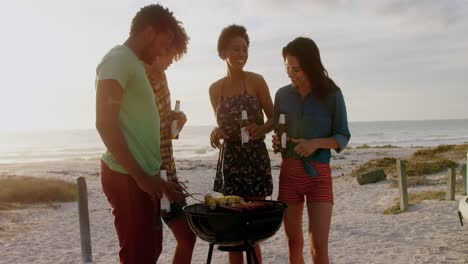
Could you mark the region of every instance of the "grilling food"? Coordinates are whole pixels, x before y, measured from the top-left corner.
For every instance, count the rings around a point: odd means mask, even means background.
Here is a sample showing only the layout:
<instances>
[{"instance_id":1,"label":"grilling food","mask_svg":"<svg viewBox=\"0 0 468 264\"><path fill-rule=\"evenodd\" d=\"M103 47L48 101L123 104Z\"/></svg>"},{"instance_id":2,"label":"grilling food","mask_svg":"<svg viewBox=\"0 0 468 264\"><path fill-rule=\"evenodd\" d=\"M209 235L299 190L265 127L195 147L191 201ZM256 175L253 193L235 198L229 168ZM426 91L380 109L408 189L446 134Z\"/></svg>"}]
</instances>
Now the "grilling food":
<instances>
[{"instance_id":1,"label":"grilling food","mask_svg":"<svg viewBox=\"0 0 468 264\"><path fill-rule=\"evenodd\" d=\"M216 199L213 197L207 195L206 197L205 195L205 204L212 210L216 209Z\"/></svg>"},{"instance_id":2,"label":"grilling food","mask_svg":"<svg viewBox=\"0 0 468 264\"><path fill-rule=\"evenodd\" d=\"M228 206L245 203L242 197L236 196L226 196L214 197L210 195L206 195L204 201L205 199L205 204L208 205L211 210L215 210L217 206L224 206L228 205Z\"/></svg>"},{"instance_id":3,"label":"grilling food","mask_svg":"<svg viewBox=\"0 0 468 264\"><path fill-rule=\"evenodd\" d=\"M227 200L227 205L231 205L240 204L244 203L244 199L243 198L239 196L235 196L231 195L232 196L225 196L225 197Z\"/></svg>"},{"instance_id":4,"label":"grilling food","mask_svg":"<svg viewBox=\"0 0 468 264\"><path fill-rule=\"evenodd\" d=\"M233 209L241 211L260 211L267 210L272 208L272 204L268 202L260 201L251 201L249 202L245 202L240 204L236 204L231 206L229 206Z\"/></svg>"},{"instance_id":5,"label":"grilling food","mask_svg":"<svg viewBox=\"0 0 468 264\"><path fill-rule=\"evenodd\" d=\"M245 202L243 198L239 196L226 196L214 197L210 195L206 195L204 199L206 204L212 211L217 209L226 211L237 212L260 211L267 210L271 209L271 203L263 201L253 201Z\"/></svg>"}]
</instances>

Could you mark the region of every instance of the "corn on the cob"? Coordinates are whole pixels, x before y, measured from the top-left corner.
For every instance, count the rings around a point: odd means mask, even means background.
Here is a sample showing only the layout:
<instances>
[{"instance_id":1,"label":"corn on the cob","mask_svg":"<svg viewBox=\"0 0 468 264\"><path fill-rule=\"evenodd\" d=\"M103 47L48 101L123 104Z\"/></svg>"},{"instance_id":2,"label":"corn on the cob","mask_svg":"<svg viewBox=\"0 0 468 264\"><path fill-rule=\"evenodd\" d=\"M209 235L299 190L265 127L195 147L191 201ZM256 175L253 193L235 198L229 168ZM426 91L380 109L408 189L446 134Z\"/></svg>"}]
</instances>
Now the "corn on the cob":
<instances>
[{"instance_id":1,"label":"corn on the cob","mask_svg":"<svg viewBox=\"0 0 468 264\"><path fill-rule=\"evenodd\" d=\"M215 198L210 195L206 195L204 201L205 199L205 203L208 207L209 205L210 210L215 210L216 208L216 198Z\"/></svg>"},{"instance_id":2,"label":"corn on the cob","mask_svg":"<svg viewBox=\"0 0 468 264\"><path fill-rule=\"evenodd\" d=\"M220 196L222 197L217 197L216 200L216 204L219 205L225 205L227 204L227 200L225 196Z\"/></svg>"},{"instance_id":3,"label":"corn on the cob","mask_svg":"<svg viewBox=\"0 0 468 264\"><path fill-rule=\"evenodd\" d=\"M244 199L242 197L231 195L230 196L226 196L214 197L210 195L206 195L204 199L205 200L205 204L208 205L211 210L217 209L216 208L216 206L225 205L231 205L240 204L244 203Z\"/></svg>"},{"instance_id":4,"label":"corn on the cob","mask_svg":"<svg viewBox=\"0 0 468 264\"><path fill-rule=\"evenodd\" d=\"M239 196L235 196L231 195L232 196L225 196L227 199L227 205L231 205L244 203L244 199L243 198Z\"/></svg>"}]
</instances>

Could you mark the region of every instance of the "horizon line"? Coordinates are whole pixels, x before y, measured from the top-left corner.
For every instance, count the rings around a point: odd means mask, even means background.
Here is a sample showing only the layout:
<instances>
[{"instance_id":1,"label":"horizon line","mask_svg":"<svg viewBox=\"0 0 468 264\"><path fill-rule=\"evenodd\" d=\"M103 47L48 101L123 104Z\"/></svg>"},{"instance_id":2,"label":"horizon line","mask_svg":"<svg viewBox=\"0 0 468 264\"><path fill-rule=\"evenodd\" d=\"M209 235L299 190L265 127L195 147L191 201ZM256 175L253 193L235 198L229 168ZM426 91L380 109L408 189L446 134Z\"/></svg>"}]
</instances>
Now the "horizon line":
<instances>
[{"instance_id":1,"label":"horizon line","mask_svg":"<svg viewBox=\"0 0 468 264\"><path fill-rule=\"evenodd\" d=\"M4 130L0 131L0 134L22 133L35 132L48 132L69 131L92 130L96 129L91 127L86 128L80 127L82 128L56 128L46 129L42 128L30 129L22 129ZM416 122L439 121L459 121L468 120L468 118L451 118L447 119L418 119L396 120L371 120L353 121L349 121L349 123L374 123L397 122ZM202 124L200 125L187 125L187 127L214 127L216 124Z\"/></svg>"}]
</instances>

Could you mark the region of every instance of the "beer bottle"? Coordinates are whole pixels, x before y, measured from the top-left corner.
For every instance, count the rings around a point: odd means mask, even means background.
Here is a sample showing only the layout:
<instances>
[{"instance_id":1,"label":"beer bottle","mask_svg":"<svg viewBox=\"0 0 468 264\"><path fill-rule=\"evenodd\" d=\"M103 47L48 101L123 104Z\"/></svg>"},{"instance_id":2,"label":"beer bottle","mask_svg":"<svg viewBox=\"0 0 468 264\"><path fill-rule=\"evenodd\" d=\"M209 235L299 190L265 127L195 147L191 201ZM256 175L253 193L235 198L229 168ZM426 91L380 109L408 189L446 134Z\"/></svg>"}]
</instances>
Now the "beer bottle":
<instances>
[{"instance_id":1,"label":"beer bottle","mask_svg":"<svg viewBox=\"0 0 468 264\"><path fill-rule=\"evenodd\" d=\"M169 200L165 194L163 194L163 195L160 202L160 209L162 214L166 214L170 212L171 206L171 204ZM167 173L166 170L161 170L160 172L160 176L162 180L166 182L168 181L167 177Z\"/></svg>"},{"instance_id":2,"label":"beer bottle","mask_svg":"<svg viewBox=\"0 0 468 264\"><path fill-rule=\"evenodd\" d=\"M241 138L242 146L244 146L244 143L248 143L249 141L249 135L247 130L248 122L248 117L247 112L246 110L242 110L241 128Z\"/></svg>"},{"instance_id":3,"label":"beer bottle","mask_svg":"<svg viewBox=\"0 0 468 264\"><path fill-rule=\"evenodd\" d=\"M171 124L171 133L172 139L178 139L179 137L179 132L177 126L178 126L178 122L177 118L173 120ZM176 100L175 109L174 107L174 112L176 113L180 112L180 100Z\"/></svg>"},{"instance_id":4,"label":"beer bottle","mask_svg":"<svg viewBox=\"0 0 468 264\"><path fill-rule=\"evenodd\" d=\"M278 138L280 141L279 148L278 150L282 153L284 154L287 144L287 132L285 118L285 114L280 114L278 123L279 125L277 134Z\"/></svg>"}]
</instances>

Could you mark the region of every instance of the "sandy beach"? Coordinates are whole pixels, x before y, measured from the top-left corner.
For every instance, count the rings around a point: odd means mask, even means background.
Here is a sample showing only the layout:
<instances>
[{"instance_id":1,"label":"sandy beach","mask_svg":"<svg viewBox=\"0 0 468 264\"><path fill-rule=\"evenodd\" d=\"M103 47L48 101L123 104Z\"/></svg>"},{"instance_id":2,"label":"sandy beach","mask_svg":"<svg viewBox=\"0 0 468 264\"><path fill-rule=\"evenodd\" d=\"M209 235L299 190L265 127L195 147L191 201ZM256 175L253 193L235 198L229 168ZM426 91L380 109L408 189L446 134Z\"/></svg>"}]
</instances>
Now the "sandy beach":
<instances>
[{"instance_id":1,"label":"sandy beach","mask_svg":"<svg viewBox=\"0 0 468 264\"><path fill-rule=\"evenodd\" d=\"M378 183L360 186L351 174L353 169L371 159L386 157L407 158L417 149L411 148L396 148L380 149L347 149L342 153L334 156L332 162L333 169L335 202L330 235L330 259L332 263L468 263L468 226L461 227L457 214L458 200L463 196L457 195L455 201L424 201L410 207L408 211L397 215L384 215L383 211L398 197L398 189L391 186L389 179ZM0 263L80 263L81 258L77 203L64 203L56 206L40 205L25 209L10 211L0 211ZM56 177L72 181L81 175L86 178L88 186L93 257L94 263L118 263L118 244L108 203L102 192L99 177L99 159L36 163L0 165L0 176L9 175L47 177ZM210 193L216 168L216 157L209 157L202 160L177 160L179 177L189 188L192 193ZM276 235L262 243L264 263L287 263L287 244L282 227ZM164 248L158 263L171 263L175 242L169 230L165 225L164 230ZM205 263L208 249L208 243L198 239L196 245L192 263ZM272 165L275 188L272 199L276 199L280 158L272 154ZM212 263L227 263L227 254L215 250ZM410 187L409 192L425 189L436 190L447 190L445 185ZM310 260L307 242L304 254L307 264ZM304 217L303 231L307 232L307 222ZM189 204L197 202L189 198Z\"/></svg>"}]
</instances>

